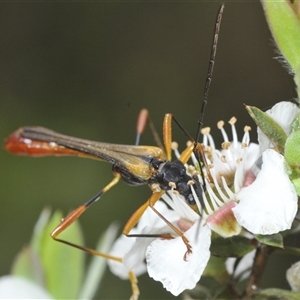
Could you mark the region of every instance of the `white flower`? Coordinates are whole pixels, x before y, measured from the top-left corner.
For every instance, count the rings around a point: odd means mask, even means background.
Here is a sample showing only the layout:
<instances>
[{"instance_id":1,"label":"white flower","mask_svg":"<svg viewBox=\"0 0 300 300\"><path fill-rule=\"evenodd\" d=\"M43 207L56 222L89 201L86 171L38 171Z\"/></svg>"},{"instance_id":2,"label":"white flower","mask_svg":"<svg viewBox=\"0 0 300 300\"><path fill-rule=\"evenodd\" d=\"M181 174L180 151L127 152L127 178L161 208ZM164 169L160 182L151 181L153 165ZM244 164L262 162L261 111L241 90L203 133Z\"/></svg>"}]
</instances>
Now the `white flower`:
<instances>
[{"instance_id":1,"label":"white flower","mask_svg":"<svg viewBox=\"0 0 300 300\"><path fill-rule=\"evenodd\" d=\"M0 299L54 299L45 289L34 282L22 277L9 275L5 275L7 276L0 277Z\"/></svg>"},{"instance_id":2,"label":"white flower","mask_svg":"<svg viewBox=\"0 0 300 300\"><path fill-rule=\"evenodd\" d=\"M176 296L186 289L194 288L196 284L199 280L210 256L209 248L211 241L210 237L211 231L207 226L199 225L200 220L199 215L192 210L186 203L184 198L179 195L173 195L172 200L165 194L163 198L174 210L168 208L166 204L159 200L154 207L169 221L176 226L181 223L188 220L192 222L187 225L191 228L184 233L193 247L193 253L189 255L186 261L183 258L187 249L181 238L176 236L172 239L150 238L146 238L140 237L136 238L121 236L116 242L110 252L111 255L118 256L123 258L122 263L111 260L108 260L108 264L112 272L116 275L124 279L128 279L129 271L133 271L137 276L141 274L145 271L145 258L146 256L147 268L150 277L162 282L165 288ZM141 218L136 228L130 232L134 234L169 234L174 235L173 230L160 218L155 214L151 208L148 208ZM198 230L200 235L196 236Z\"/></svg>"},{"instance_id":3,"label":"white flower","mask_svg":"<svg viewBox=\"0 0 300 300\"><path fill-rule=\"evenodd\" d=\"M294 264L287 270L286 274L287 280L291 287L292 291L296 292L300 292L300 261Z\"/></svg>"},{"instance_id":4,"label":"white flower","mask_svg":"<svg viewBox=\"0 0 300 300\"><path fill-rule=\"evenodd\" d=\"M149 276L158 281L162 282L163 286L174 295L177 296L186 289L191 289L195 287L201 276L206 266L210 256L211 231L207 226L203 226L203 223L199 216L185 203L185 199L181 196L173 194L171 202L167 195L163 195L163 199L169 204L180 217L177 224L181 221L188 223L187 227L191 227L183 233L192 247L192 253L187 256L185 261L184 256L187 249L180 236L173 239L156 239L148 246L146 254L147 268Z\"/></svg>"},{"instance_id":5,"label":"white flower","mask_svg":"<svg viewBox=\"0 0 300 300\"><path fill-rule=\"evenodd\" d=\"M146 272L145 253L147 248L152 241L157 238L144 237L146 238L138 237L126 237L125 235L121 235L115 242L110 251L110 255L122 258L122 262L118 262L113 260L108 260L108 264L111 271L113 273L117 276L123 279L129 279L129 271L131 271L137 276L138 276ZM141 218L137 226L130 231L130 234L155 234L173 232L162 219L158 217L150 207L148 207ZM167 208L167 206L159 200L154 207L160 212L171 222L175 224L179 217L175 212Z\"/></svg>"},{"instance_id":6,"label":"white flower","mask_svg":"<svg viewBox=\"0 0 300 300\"><path fill-rule=\"evenodd\" d=\"M232 257L227 258L225 264L227 272L240 281L241 281L249 277L253 262L256 251L257 250L253 250L244 256L243 256L236 267L235 266L237 259Z\"/></svg>"},{"instance_id":7,"label":"white flower","mask_svg":"<svg viewBox=\"0 0 300 300\"><path fill-rule=\"evenodd\" d=\"M236 196L239 204L232 210L238 222L246 229L255 234L274 234L287 229L290 229L295 216L297 212L297 195L295 189L288 176L285 170L285 162L283 156L271 149L266 149L263 154L263 161L262 168L254 182L249 186L242 189Z\"/></svg>"},{"instance_id":8,"label":"white flower","mask_svg":"<svg viewBox=\"0 0 300 300\"><path fill-rule=\"evenodd\" d=\"M235 125L236 119L232 118L230 122L232 129L233 142L230 142L221 122L218 126L222 133L224 141L222 145L223 150L216 150L214 142L209 129L203 129L205 152L207 157L209 173L206 169L206 191L202 195L201 205L194 193L198 208L198 214L188 205L183 197L174 193L163 194L162 199L173 209L171 210L160 201L155 204L155 208L168 220L182 231L192 249L192 253L185 256L187 247L180 236L176 236L172 239L153 238L124 238L124 241L132 240L127 248L118 245L118 249L126 249L122 256L126 272L144 263L144 259L146 255L146 265L149 276L161 282L167 290L176 296L185 290L194 288L201 276L206 266L210 256L211 230L215 231L223 237L227 237L239 234L242 226L252 233L257 234L272 234L290 228L297 209L297 195L285 171L283 157L273 150L268 149L263 153L261 169L255 166L260 157L258 144L250 144L249 132L250 128L246 126L242 142L238 141ZM149 207L134 230L141 234L175 234ZM174 148L176 156L180 156L179 152ZM196 166L198 162L192 157ZM198 180L202 181L200 175Z\"/></svg>"},{"instance_id":9,"label":"white flower","mask_svg":"<svg viewBox=\"0 0 300 300\"><path fill-rule=\"evenodd\" d=\"M219 126L222 132L226 146L221 152L214 149L214 143L211 143L213 151L213 162L214 168L210 171L215 179L214 183L220 197L224 203L228 203L234 200L236 204L232 209L234 216L240 225L252 233L257 234L274 234L290 228L297 211L297 196L294 187L290 181L285 168L285 164L283 156L271 149L265 150L262 156L262 166L256 177L257 170L254 163L259 159L259 155L258 146L254 144L249 144L248 128L247 127L241 144L237 141L234 124L236 122L231 120L230 123L232 127L233 142L228 144L228 138L222 126ZM223 188L226 192L224 194L218 184L218 179L217 175L221 177ZM230 177L234 172L234 177L232 181L232 188L230 188ZM284 115L281 106L279 110L281 115ZM208 133L208 141L212 139Z\"/></svg>"}]
</instances>

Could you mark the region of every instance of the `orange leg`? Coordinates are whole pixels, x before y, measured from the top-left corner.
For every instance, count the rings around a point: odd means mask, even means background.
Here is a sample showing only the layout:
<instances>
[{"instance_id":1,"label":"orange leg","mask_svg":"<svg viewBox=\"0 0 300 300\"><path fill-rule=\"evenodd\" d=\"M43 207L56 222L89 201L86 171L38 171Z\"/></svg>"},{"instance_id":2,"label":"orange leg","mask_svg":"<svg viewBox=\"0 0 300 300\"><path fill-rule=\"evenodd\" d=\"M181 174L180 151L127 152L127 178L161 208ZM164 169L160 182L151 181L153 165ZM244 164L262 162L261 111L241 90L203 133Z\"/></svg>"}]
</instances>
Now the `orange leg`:
<instances>
[{"instance_id":1,"label":"orange leg","mask_svg":"<svg viewBox=\"0 0 300 300\"><path fill-rule=\"evenodd\" d=\"M115 173L112 181L107 185L97 194L92 198L85 203L74 210L65 218L61 222L56 228L52 231L51 236L54 240L65 244L84 251L90 254L102 257L106 259L114 260L122 263L123 259L120 257L114 256L104 253L95 250L90 248L75 244L71 242L58 238L59 234L65 230L81 216L87 209L89 207L95 202L99 200L103 193L107 192L111 188L118 183L121 177L119 173ZM129 271L128 275L131 283L132 293L131 300L137 300L139 295L139 291L136 278L133 272Z\"/></svg>"},{"instance_id":2,"label":"orange leg","mask_svg":"<svg viewBox=\"0 0 300 300\"><path fill-rule=\"evenodd\" d=\"M133 214L126 224L123 230L123 234L129 237L154 237L169 238L173 238L170 234L150 235L133 234L129 234L132 228L136 225L143 214L148 207L150 207L177 235L181 237L187 248L187 250L184 256L184 260L186 260L188 254L192 253L192 248L188 240L184 235L184 233L175 226L164 217L160 212L155 209L154 205L161 197L166 191L161 191L159 192L154 192L150 198ZM170 162L171 158L172 128L172 120L174 120L178 125L191 140L193 140L180 124L174 117L172 114L166 114L164 118L163 125L163 139L166 153L166 157ZM139 133L143 131L146 123L146 120L149 119L148 110L142 110L138 119L137 128L138 136L140 136ZM180 159L184 164L188 161L192 153L193 153L194 145L190 145L181 155Z\"/></svg>"},{"instance_id":3,"label":"orange leg","mask_svg":"<svg viewBox=\"0 0 300 300\"><path fill-rule=\"evenodd\" d=\"M135 275L132 271L129 271L128 276L129 274L129 279L131 283L132 295L130 298L130 300L138 300L139 294L140 294L138 286L138 281Z\"/></svg>"},{"instance_id":4,"label":"orange leg","mask_svg":"<svg viewBox=\"0 0 300 300\"><path fill-rule=\"evenodd\" d=\"M171 125L173 120L185 134L189 138L192 143L181 153L179 160L185 164L190 158L193 152L198 160L201 173L203 179L204 191L205 189L205 184L204 175L203 171L201 167L201 161L205 167L207 174L209 182L213 182L213 180L209 170L210 169L207 162L202 145L194 140L178 121L172 114L166 114L164 119L163 126L163 132L164 142L166 150L168 160L171 160L171 150L172 134Z\"/></svg>"},{"instance_id":5,"label":"orange leg","mask_svg":"<svg viewBox=\"0 0 300 300\"><path fill-rule=\"evenodd\" d=\"M161 191L159 192L154 192L151 196L131 217L126 224L123 230L123 234L129 237L158 237L166 239L170 239L174 237L170 234L129 234L130 230L136 225L143 214L148 207L149 207L168 225L177 235L181 237L183 241L187 248L187 250L185 254L184 255L184 260L187 260L187 255L191 253L192 253L192 248L188 240L184 235L184 233L175 226L164 217L154 206L155 204L161 197L165 192L166 191Z\"/></svg>"},{"instance_id":6,"label":"orange leg","mask_svg":"<svg viewBox=\"0 0 300 300\"><path fill-rule=\"evenodd\" d=\"M139 145L141 136L143 133L147 125L148 125L150 129L156 143L158 147L164 150L164 147L159 136L155 127L150 117L149 118L149 113L147 109L142 109L139 114L137 121L136 132L136 140L135 145Z\"/></svg>"}]
</instances>

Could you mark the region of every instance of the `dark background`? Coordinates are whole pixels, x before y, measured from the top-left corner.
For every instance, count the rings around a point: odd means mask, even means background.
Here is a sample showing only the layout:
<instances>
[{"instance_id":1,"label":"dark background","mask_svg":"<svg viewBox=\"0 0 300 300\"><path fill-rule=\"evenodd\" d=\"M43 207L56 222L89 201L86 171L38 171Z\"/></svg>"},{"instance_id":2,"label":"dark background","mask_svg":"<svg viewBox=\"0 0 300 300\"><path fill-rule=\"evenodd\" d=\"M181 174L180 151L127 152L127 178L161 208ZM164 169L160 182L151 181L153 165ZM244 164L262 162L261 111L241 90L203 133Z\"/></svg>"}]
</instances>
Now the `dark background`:
<instances>
[{"instance_id":1,"label":"dark background","mask_svg":"<svg viewBox=\"0 0 300 300\"><path fill-rule=\"evenodd\" d=\"M0 137L3 141L8 134L23 125L41 125L63 133L89 139L122 144L134 144L136 118L140 109L145 107L149 109L154 123L160 133L164 113L173 113L191 134L195 135L209 58L215 20L220 2L205 2L176 3L164 2L34 3L0 3ZM224 12L213 79L204 124L213 128L212 132L218 144L222 141L215 123L221 119L228 120L233 116L238 117L238 131L241 138L245 124L255 127L245 111L243 103L255 105L265 110L279 101L292 99L295 95L292 79L277 61L273 59L276 55L260 2L227 2ZM0 275L8 273L13 259L22 246L28 242L35 222L40 212L46 205L63 210L65 214L92 196L112 179L111 168L109 164L75 158L51 158L35 159L13 156L0 150L0 236L1 240ZM102 231L115 219L124 224L137 207L150 196L149 187L132 188L121 183L108 193L81 218L87 245L92 246ZM129 285L107 272L98 297L104 299L128 298L130 294ZM140 279L141 299L160 298L173 298L157 283L143 275ZM174 126L174 137L184 148L185 138L181 131ZM284 272L278 272L272 284L285 286ZM155 145L148 130L141 143ZM271 272L273 267L278 267L277 263L270 263L268 267ZM290 264L281 257L285 269ZM256 141L256 134L254 129L252 141Z\"/></svg>"}]
</instances>

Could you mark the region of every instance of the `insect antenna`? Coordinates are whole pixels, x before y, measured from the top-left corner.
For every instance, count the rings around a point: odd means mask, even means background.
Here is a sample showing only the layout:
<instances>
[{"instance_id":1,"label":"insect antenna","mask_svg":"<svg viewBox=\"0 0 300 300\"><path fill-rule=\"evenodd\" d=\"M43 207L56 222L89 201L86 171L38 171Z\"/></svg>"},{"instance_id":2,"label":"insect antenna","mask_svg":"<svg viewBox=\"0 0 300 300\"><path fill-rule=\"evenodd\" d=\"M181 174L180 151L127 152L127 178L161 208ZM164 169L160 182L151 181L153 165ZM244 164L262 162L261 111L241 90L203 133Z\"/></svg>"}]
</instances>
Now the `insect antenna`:
<instances>
[{"instance_id":1,"label":"insect antenna","mask_svg":"<svg viewBox=\"0 0 300 300\"><path fill-rule=\"evenodd\" d=\"M209 181L213 181L212 180L209 170L209 167L207 163L202 145L198 144L200 138L201 130L203 126L204 114L205 110L208 100L208 94L212 79L213 70L215 62L218 40L219 34L224 7L224 2L220 8L217 17L215 25L213 40L209 62L205 85L204 92L202 99L202 105L200 110L200 114L198 122L196 137L194 141L194 148L193 152L199 164L200 171L202 180L202 188L204 193L206 189L206 185L205 176L202 166L203 164L208 175ZM204 202L202 197L198 197L200 204L200 215L203 215L204 206ZM200 186L201 184L199 181L198 176L194 176L194 181L196 178L196 185ZM200 222L196 233L196 237L200 236L199 235L200 227Z\"/></svg>"},{"instance_id":2,"label":"insect antenna","mask_svg":"<svg viewBox=\"0 0 300 300\"><path fill-rule=\"evenodd\" d=\"M204 114L205 110L208 100L208 94L212 79L213 70L215 62L217 47L220 28L223 13L225 4L223 3L220 8L217 17L215 25L213 40L211 51L206 79L203 97L202 98L202 105L200 110L200 114L198 122L196 137L194 141L194 153L197 160L199 164L201 176L203 182L202 186L204 191L206 190L206 186L204 173L201 165L203 164L207 171L210 180L211 182L211 177L209 173L209 169L207 164L202 146L198 144L200 138L201 130L203 126Z\"/></svg>"},{"instance_id":3,"label":"insect antenna","mask_svg":"<svg viewBox=\"0 0 300 300\"><path fill-rule=\"evenodd\" d=\"M200 112L200 116L199 118L197 131L195 141L195 148L199 140L201 131L203 125L204 115L205 110L208 100L208 94L212 79L213 69L214 67L217 48L219 34L222 17L224 9L224 3L223 3L220 8L218 13L216 22L215 27L214 34L209 63L206 79L203 97L202 98L202 104Z\"/></svg>"}]
</instances>

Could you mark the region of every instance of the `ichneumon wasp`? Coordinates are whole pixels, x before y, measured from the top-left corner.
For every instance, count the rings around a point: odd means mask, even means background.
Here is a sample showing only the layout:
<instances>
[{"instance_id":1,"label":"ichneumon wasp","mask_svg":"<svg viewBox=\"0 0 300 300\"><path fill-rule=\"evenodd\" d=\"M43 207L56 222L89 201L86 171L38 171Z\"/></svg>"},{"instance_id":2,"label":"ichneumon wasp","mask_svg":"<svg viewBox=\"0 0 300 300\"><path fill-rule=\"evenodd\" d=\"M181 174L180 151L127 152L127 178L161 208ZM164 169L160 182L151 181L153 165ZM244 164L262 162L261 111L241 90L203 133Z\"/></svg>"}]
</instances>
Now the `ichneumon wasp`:
<instances>
[{"instance_id":1,"label":"ichneumon wasp","mask_svg":"<svg viewBox=\"0 0 300 300\"><path fill-rule=\"evenodd\" d=\"M144 185L149 185L152 191L152 196L130 217L123 230L123 234L129 237L149 237L144 235L136 235L130 234L131 229L135 226L145 211L149 207L181 238L186 246L186 251L183 257L184 261L192 251L192 247L182 231L166 219L154 206L164 193L171 190L183 196L191 207L195 204L193 188L201 204L202 195L205 190L204 174L201 167L203 183L200 182L197 175L188 175L185 165L190 158L193 152L201 165L206 163L202 147L199 142L200 132L202 128L205 108L207 103L208 91L210 86L215 59L219 32L224 5L219 10L216 23L207 76L198 125L195 139L191 137L172 114L166 114L163 123L163 136L164 150L158 147L135 145L121 145L98 142L67 136L42 127L23 127L12 133L5 141L5 149L14 154L23 154L33 156L60 155L67 155L84 157L107 161L112 164L114 178L104 188L88 201L71 212L51 233L53 239L85 251L91 254L98 255L110 259L121 261L120 257L114 257L68 241L58 238L59 234L74 222L84 212L106 192L122 179L128 184L133 186ZM177 160L171 162L172 120L180 127L192 143L183 151ZM138 297L138 290L135 277L131 274L131 280L133 292L133 299ZM143 128L146 122L145 111L142 111L138 124ZM172 235L150 235L153 237L172 238ZM144 130L140 129L138 135Z\"/></svg>"}]
</instances>

